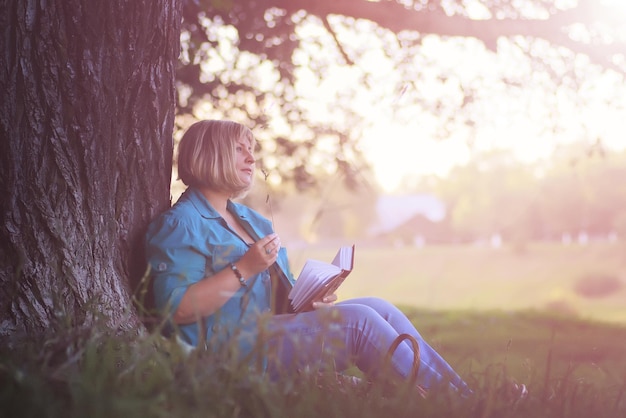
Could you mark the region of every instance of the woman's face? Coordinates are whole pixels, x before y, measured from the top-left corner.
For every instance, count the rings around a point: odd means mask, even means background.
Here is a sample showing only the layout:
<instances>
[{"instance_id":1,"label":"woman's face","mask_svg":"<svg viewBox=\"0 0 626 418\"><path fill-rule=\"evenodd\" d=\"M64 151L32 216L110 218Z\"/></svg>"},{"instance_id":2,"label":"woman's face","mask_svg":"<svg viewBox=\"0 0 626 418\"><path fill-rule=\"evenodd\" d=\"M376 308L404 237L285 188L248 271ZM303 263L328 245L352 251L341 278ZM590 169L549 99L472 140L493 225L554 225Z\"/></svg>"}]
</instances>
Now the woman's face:
<instances>
[{"instance_id":1,"label":"woman's face","mask_svg":"<svg viewBox=\"0 0 626 418\"><path fill-rule=\"evenodd\" d=\"M245 185L248 186L252 183L255 166L255 159L253 153L252 141L244 135L235 144L236 165L238 176Z\"/></svg>"}]
</instances>

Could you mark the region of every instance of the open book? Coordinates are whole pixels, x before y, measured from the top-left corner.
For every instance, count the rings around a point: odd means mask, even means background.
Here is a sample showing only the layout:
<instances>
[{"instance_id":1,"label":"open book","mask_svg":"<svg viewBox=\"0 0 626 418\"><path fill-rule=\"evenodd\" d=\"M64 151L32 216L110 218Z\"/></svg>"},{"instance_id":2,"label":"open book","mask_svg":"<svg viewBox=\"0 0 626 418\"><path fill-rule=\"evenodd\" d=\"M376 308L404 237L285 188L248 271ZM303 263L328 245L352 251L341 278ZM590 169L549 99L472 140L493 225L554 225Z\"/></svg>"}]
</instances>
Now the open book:
<instances>
[{"instance_id":1,"label":"open book","mask_svg":"<svg viewBox=\"0 0 626 418\"><path fill-rule=\"evenodd\" d=\"M311 259L307 260L302 270L288 296L294 311L299 312L307 311L312 309L312 303L316 301L321 301L326 295L334 293L352 270L354 262L354 245L351 247L341 247L337 253L332 263L329 263Z\"/></svg>"}]
</instances>

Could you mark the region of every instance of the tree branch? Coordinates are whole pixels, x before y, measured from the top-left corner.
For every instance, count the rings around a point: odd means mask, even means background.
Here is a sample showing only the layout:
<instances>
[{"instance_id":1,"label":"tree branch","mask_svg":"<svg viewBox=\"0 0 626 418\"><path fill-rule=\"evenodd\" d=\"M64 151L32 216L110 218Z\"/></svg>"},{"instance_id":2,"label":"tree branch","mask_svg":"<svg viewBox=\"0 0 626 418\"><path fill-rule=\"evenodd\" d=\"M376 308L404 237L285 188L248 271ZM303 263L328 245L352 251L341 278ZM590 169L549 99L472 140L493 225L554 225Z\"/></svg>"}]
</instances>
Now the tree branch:
<instances>
[{"instance_id":1,"label":"tree branch","mask_svg":"<svg viewBox=\"0 0 626 418\"><path fill-rule=\"evenodd\" d=\"M348 56L339 40L338 39L335 32L330 25L328 21L327 16L324 16L322 19L324 26L331 35L333 38L341 54L348 65L354 65L354 61Z\"/></svg>"},{"instance_id":2,"label":"tree branch","mask_svg":"<svg viewBox=\"0 0 626 418\"><path fill-rule=\"evenodd\" d=\"M289 0L256 0L268 7L279 7L291 14L303 10L322 19L327 28L326 16L334 14L369 20L395 33L406 31L416 31L420 33L444 36L472 37L482 40L487 48L495 51L498 38L520 36L544 39L553 45L565 47L575 53L585 54L597 64L624 74L626 70L613 62L613 56L626 50L626 40L616 40L612 43L594 44L579 42L567 35L568 27L574 24L583 24L587 27L602 20L608 25L619 28L619 19L611 16L608 10L603 13L599 12L602 4L588 0L581 0L575 8L553 12L547 19L532 19L516 18L477 20L460 15L447 15L440 8L428 7L418 10L408 8L395 1L372 2L364 0L335 0L331 1L303 0L296 2Z\"/></svg>"}]
</instances>

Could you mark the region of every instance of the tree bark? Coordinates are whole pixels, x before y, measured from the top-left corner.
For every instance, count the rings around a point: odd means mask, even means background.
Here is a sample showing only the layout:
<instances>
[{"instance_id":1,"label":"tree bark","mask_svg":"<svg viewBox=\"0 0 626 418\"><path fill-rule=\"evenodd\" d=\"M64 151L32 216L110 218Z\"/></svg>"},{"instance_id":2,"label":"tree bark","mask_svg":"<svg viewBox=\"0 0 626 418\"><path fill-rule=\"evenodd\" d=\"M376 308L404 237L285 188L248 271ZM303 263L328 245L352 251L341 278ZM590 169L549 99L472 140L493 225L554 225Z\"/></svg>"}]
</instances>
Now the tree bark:
<instances>
[{"instance_id":1,"label":"tree bark","mask_svg":"<svg viewBox=\"0 0 626 418\"><path fill-rule=\"evenodd\" d=\"M146 264L142 252L144 231L150 219L170 205L169 195L175 98L174 76L179 47L181 8L177 0L51 0L44 2L29 0L0 0L0 25L2 48L0 55L0 90L2 94L0 118L0 217L0 335L18 335L44 332L63 324L80 327L91 326L104 316L107 325L115 329L141 326L133 306L131 292L144 272Z\"/></svg>"}]
</instances>

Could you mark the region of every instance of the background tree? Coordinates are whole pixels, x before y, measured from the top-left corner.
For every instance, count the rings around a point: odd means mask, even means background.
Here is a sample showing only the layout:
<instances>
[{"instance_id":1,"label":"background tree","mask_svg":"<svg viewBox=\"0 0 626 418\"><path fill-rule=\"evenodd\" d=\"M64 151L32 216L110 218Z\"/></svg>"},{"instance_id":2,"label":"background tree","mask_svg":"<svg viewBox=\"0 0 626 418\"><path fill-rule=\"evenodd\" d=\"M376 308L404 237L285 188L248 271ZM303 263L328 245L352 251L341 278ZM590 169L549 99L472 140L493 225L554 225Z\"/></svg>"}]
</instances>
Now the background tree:
<instances>
[{"instance_id":1,"label":"background tree","mask_svg":"<svg viewBox=\"0 0 626 418\"><path fill-rule=\"evenodd\" d=\"M558 241L569 238L575 241L581 233L589 237L608 239L622 231L621 219L626 202L626 190L615 186L614 181L626 175L626 152L604 152L600 155L587 155L589 151L579 144L561 149L561 155L547 161L523 165L505 161L512 159L511 153L498 152L481 155L465 166L455 167L447 177L439 179L431 191L445 201L449 210L449 219L453 236L446 239L486 239L493 234L501 235L505 242L515 242L520 245L529 240L547 240Z\"/></svg>"},{"instance_id":2,"label":"background tree","mask_svg":"<svg viewBox=\"0 0 626 418\"><path fill-rule=\"evenodd\" d=\"M580 233L596 236L608 236L612 233L617 233L620 213L626 205L626 189L615 186L614 180L626 175L626 153L589 152L578 145L563 150L562 155L554 159L554 164L545 174L538 184L542 198L540 209L544 225L550 225L552 237L560 238L564 234L574 238Z\"/></svg>"},{"instance_id":3,"label":"background tree","mask_svg":"<svg viewBox=\"0 0 626 418\"><path fill-rule=\"evenodd\" d=\"M510 152L498 151L479 155L471 162L464 166L455 167L446 178L440 179L436 192L447 203L449 221L457 239L466 240L488 239L496 235L506 240L516 239L517 240L530 239L538 224L532 217L534 204L538 197L537 179L533 178L531 167L513 162L513 156Z\"/></svg>"},{"instance_id":4,"label":"background tree","mask_svg":"<svg viewBox=\"0 0 626 418\"><path fill-rule=\"evenodd\" d=\"M179 49L180 3L168 0L106 1L59 0L44 2L2 0L0 4L0 23L3 47L0 56L2 102L0 114L0 215L0 335L51 332L58 323L79 327L92 324L99 314L109 319L112 329L137 326L136 316L130 308L129 279L140 277L146 268L140 252L145 227L150 218L168 206L174 114L174 71Z\"/></svg>"}]
</instances>

